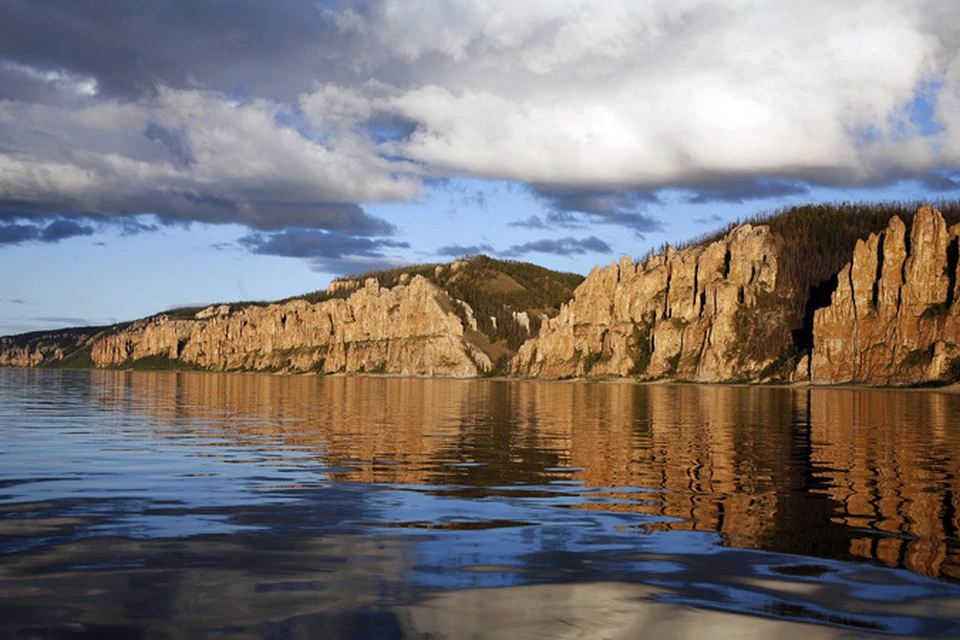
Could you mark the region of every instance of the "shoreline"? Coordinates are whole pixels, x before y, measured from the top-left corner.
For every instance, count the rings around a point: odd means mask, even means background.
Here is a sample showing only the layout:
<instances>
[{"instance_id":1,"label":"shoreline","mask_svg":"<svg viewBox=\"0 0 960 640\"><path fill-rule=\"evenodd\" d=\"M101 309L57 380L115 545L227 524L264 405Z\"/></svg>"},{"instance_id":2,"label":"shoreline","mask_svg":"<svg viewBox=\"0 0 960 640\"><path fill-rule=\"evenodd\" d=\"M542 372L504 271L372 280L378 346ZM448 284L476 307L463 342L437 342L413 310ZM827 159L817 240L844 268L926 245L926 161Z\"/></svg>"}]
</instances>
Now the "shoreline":
<instances>
[{"instance_id":1,"label":"shoreline","mask_svg":"<svg viewBox=\"0 0 960 640\"><path fill-rule=\"evenodd\" d=\"M80 367L72 368L0 366L1 369L75 371L105 371L135 373L173 373L235 375L258 375L299 377L378 378L434 380L516 382L545 382L571 384L589 383L594 384L623 384L643 386L665 385L684 386L710 386L744 388L842 390L931 392L960 395L960 380L939 386L910 386L872 385L861 383L815 384L808 381L798 382L714 382L673 379L641 380L626 378L590 378L578 377L564 378L546 377L476 376L466 377L419 375L410 375L395 373L340 372L323 374L312 372L246 370L242 371L223 371L196 369L145 369Z\"/></svg>"}]
</instances>

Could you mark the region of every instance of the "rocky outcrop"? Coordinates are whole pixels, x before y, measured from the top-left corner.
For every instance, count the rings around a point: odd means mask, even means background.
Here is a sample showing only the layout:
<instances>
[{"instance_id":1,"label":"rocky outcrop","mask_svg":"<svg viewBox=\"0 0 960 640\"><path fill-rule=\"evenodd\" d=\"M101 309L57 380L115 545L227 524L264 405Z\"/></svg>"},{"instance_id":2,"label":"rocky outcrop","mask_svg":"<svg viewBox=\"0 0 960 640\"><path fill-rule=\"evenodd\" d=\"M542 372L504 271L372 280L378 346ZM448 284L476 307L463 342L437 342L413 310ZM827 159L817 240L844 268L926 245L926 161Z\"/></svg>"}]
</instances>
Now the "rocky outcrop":
<instances>
[{"instance_id":1,"label":"rocky outcrop","mask_svg":"<svg viewBox=\"0 0 960 640\"><path fill-rule=\"evenodd\" d=\"M54 366L68 365L81 366L89 366L89 359L72 357L88 347L104 329L95 328L79 328L45 332L38 332L16 336L0 337L0 366L15 367L33 367L41 365Z\"/></svg>"},{"instance_id":2,"label":"rocky outcrop","mask_svg":"<svg viewBox=\"0 0 960 640\"><path fill-rule=\"evenodd\" d=\"M841 270L829 306L816 312L814 318L814 346L811 362L811 380L817 384L856 383L897 385L952 380L960 376L960 278L957 261L960 224L949 228L939 211L923 206L915 215L908 239L906 226L899 217L892 218L886 230L857 243L852 262Z\"/></svg>"},{"instance_id":3,"label":"rocky outcrop","mask_svg":"<svg viewBox=\"0 0 960 640\"><path fill-rule=\"evenodd\" d=\"M765 226L742 225L719 241L653 256L640 266L625 257L602 270L595 268L556 317L545 323L538 337L525 342L512 364L512 372L518 375L556 377L634 376L647 379L665 377L711 382L760 378L776 361L784 345L769 339L771 328L782 327L785 313L777 288L778 258L777 241Z\"/></svg>"},{"instance_id":4,"label":"rocky outcrop","mask_svg":"<svg viewBox=\"0 0 960 640\"><path fill-rule=\"evenodd\" d=\"M333 282L327 291L275 304L213 305L201 310L179 310L113 327L71 329L0 338L0 366L190 368L217 370L359 373L470 377L493 372L528 377L619 377L700 381L811 381L816 384L903 385L960 381L960 223L949 226L941 212L925 207L865 220L849 214L838 222L833 211L801 212L801 220L773 217L767 224L741 225L715 241L655 255L637 265L627 256L585 278L480 256L448 265L424 265L379 272L377 278ZM958 210L944 209L953 224L960 220Z\"/></svg>"},{"instance_id":5,"label":"rocky outcrop","mask_svg":"<svg viewBox=\"0 0 960 640\"><path fill-rule=\"evenodd\" d=\"M418 275L391 289L381 288L376 278L371 278L346 299L330 299L313 305L303 299L231 311L228 306L210 307L185 320L163 315L135 322L126 329L100 339L93 344L91 358L97 367L120 367L146 358L215 370L269 370L332 373L366 372L459 377L475 376L493 367L489 357L464 336L464 326L454 310L456 302L426 279Z\"/></svg>"}]
</instances>

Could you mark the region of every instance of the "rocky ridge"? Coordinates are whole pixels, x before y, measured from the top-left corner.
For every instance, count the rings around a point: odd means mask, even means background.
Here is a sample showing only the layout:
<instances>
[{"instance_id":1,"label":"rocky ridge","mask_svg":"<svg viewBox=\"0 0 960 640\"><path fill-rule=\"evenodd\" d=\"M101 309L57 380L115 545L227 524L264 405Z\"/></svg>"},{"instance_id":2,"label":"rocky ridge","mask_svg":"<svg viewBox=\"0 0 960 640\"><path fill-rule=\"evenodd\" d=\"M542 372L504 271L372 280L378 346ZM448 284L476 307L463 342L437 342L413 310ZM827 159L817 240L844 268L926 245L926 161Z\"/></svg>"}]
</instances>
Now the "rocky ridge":
<instances>
[{"instance_id":1,"label":"rocky ridge","mask_svg":"<svg viewBox=\"0 0 960 640\"><path fill-rule=\"evenodd\" d=\"M705 382L764 381L896 385L951 382L960 379L960 210L899 207L898 212L863 218L861 209L800 211L801 217L777 216L768 224L745 224L692 247L669 249L638 264L626 257L583 278L480 256L446 265L420 265L332 283L328 290L273 304L249 303L174 311L113 327L69 329L0 338L0 366L203 369L332 373L373 373L465 377L502 372L521 377L675 379Z\"/></svg>"},{"instance_id":2,"label":"rocky ridge","mask_svg":"<svg viewBox=\"0 0 960 640\"><path fill-rule=\"evenodd\" d=\"M88 352L93 342L105 329L98 327L36 332L14 336L0 337L0 366L15 367L32 367L44 365L84 367L92 365Z\"/></svg>"},{"instance_id":3,"label":"rocky ridge","mask_svg":"<svg viewBox=\"0 0 960 640\"><path fill-rule=\"evenodd\" d=\"M595 268L556 317L547 322L538 336L524 343L512 364L513 374L537 377L618 377L633 376L645 379L668 377L708 382L763 379L765 370L777 361L782 344L767 344L766 328L782 324L785 311L778 303L778 241L765 226L742 225L718 241L677 251L671 248L637 266L627 256L603 269Z\"/></svg>"},{"instance_id":4,"label":"rocky ridge","mask_svg":"<svg viewBox=\"0 0 960 640\"><path fill-rule=\"evenodd\" d=\"M840 271L830 305L817 311L814 318L814 347L811 362L811 380L817 384L856 383L899 385L960 379L960 269L958 265L959 223L948 228L940 211L923 206L914 218L909 237L904 222L898 217L893 217L884 231L857 242L852 261Z\"/></svg>"},{"instance_id":5,"label":"rocky ridge","mask_svg":"<svg viewBox=\"0 0 960 640\"><path fill-rule=\"evenodd\" d=\"M189 319L179 319L164 315L137 321L125 329L94 341L90 358L97 367L116 367L150 358L159 363L166 360L205 369L337 373L371 372L410 375L465 377L478 375L492 368L492 361L476 343L466 338L463 324L454 311L454 303L445 293L420 275L390 289L381 288L376 278L369 278L346 299L332 299L313 304L302 299L264 306L249 306L231 313L229 306L208 307Z\"/></svg>"}]
</instances>

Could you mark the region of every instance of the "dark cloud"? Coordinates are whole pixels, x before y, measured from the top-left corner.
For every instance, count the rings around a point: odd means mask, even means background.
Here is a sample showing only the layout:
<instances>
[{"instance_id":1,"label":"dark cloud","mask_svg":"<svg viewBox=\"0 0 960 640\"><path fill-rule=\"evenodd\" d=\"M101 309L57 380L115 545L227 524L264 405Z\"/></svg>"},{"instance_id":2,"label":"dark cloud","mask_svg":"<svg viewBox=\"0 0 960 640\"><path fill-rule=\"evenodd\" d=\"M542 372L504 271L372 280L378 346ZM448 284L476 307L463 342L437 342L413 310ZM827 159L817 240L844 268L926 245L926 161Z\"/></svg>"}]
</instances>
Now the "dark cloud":
<instances>
[{"instance_id":1,"label":"dark cloud","mask_svg":"<svg viewBox=\"0 0 960 640\"><path fill-rule=\"evenodd\" d=\"M63 219L58 219L48 223L41 222L37 223L31 221L24 224L13 222L0 222L0 245L9 244L20 244L33 241L49 243L55 243L68 238L79 236L88 236L94 233L93 227L81 224L73 220Z\"/></svg>"},{"instance_id":2,"label":"dark cloud","mask_svg":"<svg viewBox=\"0 0 960 640\"><path fill-rule=\"evenodd\" d=\"M42 317L35 317L27 318L31 321L39 323L60 325L67 326L92 326L100 323L91 321L90 319L84 318L65 316L44 316Z\"/></svg>"},{"instance_id":3,"label":"dark cloud","mask_svg":"<svg viewBox=\"0 0 960 640\"><path fill-rule=\"evenodd\" d=\"M129 96L153 92L157 84L183 88L201 86L238 94L271 94L290 98L313 85L316 76L325 74L332 79L349 71L346 65L337 66L329 54L331 45L346 53L356 46L332 24L332 17L312 0L287 0L281 8L258 0L233 0L227 8L219 2L179 0L145 4L123 0L1 0L0 5L0 56L43 68L58 68L95 77L102 92Z\"/></svg>"},{"instance_id":4,"label":"dark cloud","mask_svg":"<svg viewBox=\"0 0 960 640\"><path fill-rule=\"evenodd\" d=\"M139 220L135 217L129 218L124 217L115 221L121 231L121 235L128 236L135 236L147 233L151 233L159 231L160 227L156 224L145 223Z\"/></svg>"},{"instance_id":5,"label":"dark cloud","mask_svg":"<svg viewBox=\"0 0 960 640\"><path fill-rule=\"evenodd\" d=\"M30 224L0 224L0 245L11 244L20 244L26 242L35 240L39 238L41 228L36 225Z\"/></svg>"},{"instance_id":6,"label":"dark cloud","mask_svg":"<svg viewBox=\"0 0 960 640\"><path fill-rule=\"evenodd\" d=\"M723 222L723 218L717 214L713 214L708 217L696 218L692 221L699 224L707 224Z\"/></svg>"},{"instance_id":7,"label":"dark cloud","mask_svg":"<svg viewBox=\"0 0 960 640\"><path fill-rule=\"evenodd\" d=\"M933 191L944 192L960 190L960 180L956 174L951 175L941 172L932 172L921 177L917 180L925 187Z\"/></svg>"},{"instance_id":8,"label":"dark cloud","mask_svg":"<svg viewBox=\"0 0 960 640\"><path fill-rule=\"evenodd\" d=\"M935 170L920 181L933 190L957 190L957 136L945 108L958 86L953 67L957 4L924 0L922 10L897 0L852 0L836 10L841 19L824 22L820 13L794 2L731 8L720 0L683 6L666 22L658 11L631 11L629 0L612 1L594 8L584 1L546 9L541 3L495 3L480 10L458 1L438 12L429 0L287 0L279 5L261 0L132 2L128 0L0 0L0 179L1 207L36 218L85 212L121 217L154 212L162 223L235 223L268 233L293 227L374 238L393 234L393 227L365 211L361 204L415 200L448 176L505 181L508 190L523 180L547 210L512 227L578 229L598 224L621 226L638 234L663 230L647 209L662 189L686 189L689 203L734 202L805 195L809 186L873 186L912 171ZM888 45L867 58L854 46L830 56L808 56L810 30L820 30L825 40L861 41L884 32ZM39 228L20 221L0 228L0 244L41 241ZM483 209L490 191L454 195L450 202ZM768 48L770 32L778 33L776 55ZM855 18L872 7L870 22ZM914 97L905 117L902 101ZM756 70L742 61L763 61ZM744 167L759 168L744 178Z\"/></svg>"},{"instance_id":9,"label":"dark cloud","mask_svg":"<svg viewBox=\"0 0 960 640\"><path fill-rule=\"evenodd\" d=\"M0 299L0 303L1 302L9 304L15 304L19 305L28 304L25 300L21 299Z\"/></svg>"},{"instance_id":10,"label":"dark cloud","mask_svg":"<svg viewBox=\"0 0 960 640\"><path fill-rule=\"evenodd\" d=\"M653 217L639 212L650 204L661 202L655 192L647 190L635 190L595 189L572 187L558 187L543 185L535 185L530 188L534 196L550 209L546 221L555 226L570 228L581 228L585 223L618 225L631 229L638 233L661 231L663 226Z\"/></svg>"},{"instance_id":11,"label":"dark cloud","mask_svg":"<svg viewBox=\"0 0 960 640\"><path fill-rule=\"evenodd\" d=\"M549 225L540 216L532 215L524 219L508 223L508 226L526 228L531 229L544 230L549 228Z\"/></svg>"},{"instance_id":12,"label":"dark cloud","mask_svg":"<svg viewBox=\"0 0 960 640\"><path fill-rule=\"evenodd\" d=\"M473 194L462 198L463 205L467 207L474 207L482 209L486 207L487 201L487 194L482 190L478 190Z\"/></svg>"},{"instance_id":13,"label":"dark cloud","mask_svg":"<svg viewBox=\"0 0 960 640\"><path fill-rule=\"evenodd\" d=\"M143 214L152 214L157 221L165 225L188 225L194 221L214 224L237 223L262 231L276 231L291 227L307 227L364 236L391 235L396 231L395 226L380 218L367 214L360 205L350 203L298 202L284 201L283 193L240 194L234 199L185 191L138 195L129 200L119 198L113 202L104 202L101 210L92 212L60 200L26 202L22 200L0 200L0 221L7 219L49 219L55 217L89 220L100 225L117 225L123 235L135 235L160 230L156 224L143 222Z\"/></svg>"},{"instance_id":14,"label":"dark cloud","mask_svg":"<svg viewBox=\"0 0 960 640\"><path fill-rule=\"evenodd\" d=\"M315 272L338 275L352 275L375 270L390 269L406 264L403 260L387 257L353 256L348 256L341 258L331 258L321 257L309 259L310 269Z\"/></svg>"},{"instance_id":15,"label":"dark cloud","mask_svg":"<svg viewBox=\"0 0 960 640\"><path fill-rule=\"evenodd\" d=\"M275 233L253 233L240 238L238 242L253 253L286 257L339 259L352 256L382 258L383 254L380 250L384 248L409 248L409 243L382 238L360 237L311 229L294 228Z\"/></svg>"},{"instance_id":16,"label":"dark cloud","mask_svg":"<svg viewBox=\"0 0 960 640\"><path fill-rule=\"evenodd\" d=\"M123 235L135 235L159 230L157 225L147 223L137 217L125 218L113 218L96 214L68 215L51 217L29 218L22 214L0 211L0 245L15 245L30 242L53 243L75 237L93 236L97 231L116 229Z\"/></svg>"},{"instance_id":17,"label":"dark cloud","mask_svg":"<svg viewBox=\"0 0 960 640\"><path fill-rule=\"evenodd\" d=\"M94 229L90 226L84 225L72 220L65 220L61 219L52 222L42 229L40 232L39 240L43 242L58 242L63 239L79 236L88 236L93 235Z\"/></svg>"},{"instance_id":18,"label":"dark cloud","mask_svg":"<svg viewBox=\"0 0 960 640\"><path fill-rule=\"evenodd\" d=\"M489 244L471 245L466 246L457 244L452 244L439 247L434 251L435 255L461 257L459 256L475 255L484 253L489 254L497 253L493 246Z\"/></svg>"},{"instance_id":19,"label":"dark cloud","mask_svg":"<svg viewBox=\"0 0 960 640\"><path fill-rule=\"evenodd\" d=\"M715 182L717 183L696 184L686 187L691 193L686 197L686 201L692 204L723 203L743 204L745 201L769 198L781 198L789 196L799 196L809 194L810 186L802 182L781 180L745 180L729 179Z\"/></svg>"},{"instance_id":20,"label":"dark cloud","mask_svg":"<svg viewBox=\"0 0 960 640\"><path fill-rule=\"evenodd\" d=\"M384 254L383 249L409 248L409 243L396 241L386 238L357 237L334 232L326 232L313 229L294 228L275 233L251 233L238 240L239 245L256 254L307 259L311 270L336 275L347 275L377 269L390 268L401 265L401 260Z\"/></svg>"},{"instance_id":21,"label":"dark cloud","mask_svg":"<svg viewBox=\"0 0 960 640\"><path fill-rule=\"evenodd\" d=\"M499 254L505 257L517 257L532 253L545 253L559 255L581 255L587 253L607 253L612 252L612 248L604 241L593 236L582 239L578 239L571 237L567 237L559 239L544 239L513 246Z\"/></svg>"},{"instance_id":22,"label":"dark cloud","mask_svg":"<svg viewBox=\"0 0 960 640\"><path fill-rule=\"evenodd\" d=\"M163 147L164 152L179 165L189 165L193 158L192 154L186 141L182 133L174 131L154 122L149 122L145 128L143 134L146 139L156 143Z\"/></svg>"}]
</instances>

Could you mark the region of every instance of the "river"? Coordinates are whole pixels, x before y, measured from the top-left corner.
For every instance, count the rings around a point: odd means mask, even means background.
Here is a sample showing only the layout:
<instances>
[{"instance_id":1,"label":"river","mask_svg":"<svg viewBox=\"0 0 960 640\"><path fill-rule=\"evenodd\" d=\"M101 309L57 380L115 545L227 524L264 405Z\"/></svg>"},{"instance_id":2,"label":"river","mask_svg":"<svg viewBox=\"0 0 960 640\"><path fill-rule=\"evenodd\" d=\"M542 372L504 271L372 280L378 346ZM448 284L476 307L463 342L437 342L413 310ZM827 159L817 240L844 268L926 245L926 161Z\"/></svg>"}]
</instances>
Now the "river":
<instances>
[{"instance_id":1,"label":"river","mask_svg":"<svg viewBox=\"0 0 960 640\"><path fill-rule=\"evenodd\" d=\"M604 383L2 369L0 373L0 637L477 638L790 637L803 638L960 636L960 395L917 391Z\"/></svg>"}]
</instances>

